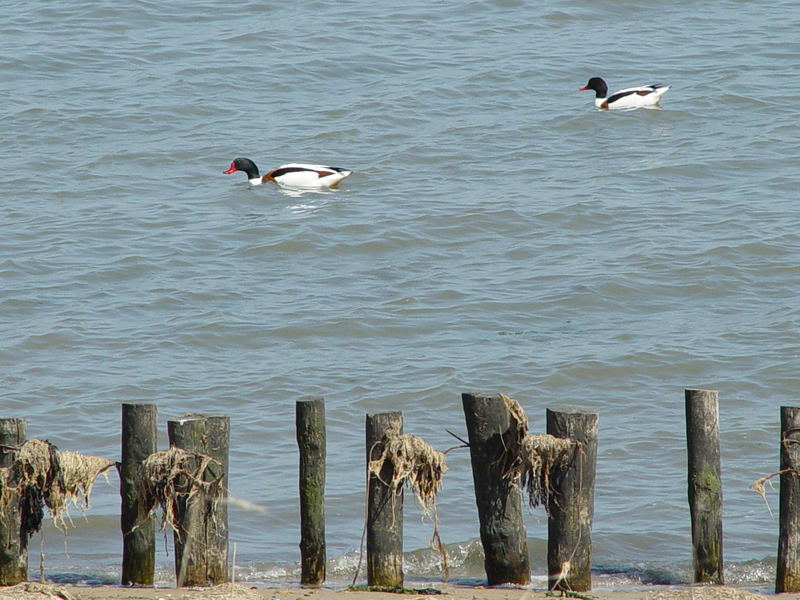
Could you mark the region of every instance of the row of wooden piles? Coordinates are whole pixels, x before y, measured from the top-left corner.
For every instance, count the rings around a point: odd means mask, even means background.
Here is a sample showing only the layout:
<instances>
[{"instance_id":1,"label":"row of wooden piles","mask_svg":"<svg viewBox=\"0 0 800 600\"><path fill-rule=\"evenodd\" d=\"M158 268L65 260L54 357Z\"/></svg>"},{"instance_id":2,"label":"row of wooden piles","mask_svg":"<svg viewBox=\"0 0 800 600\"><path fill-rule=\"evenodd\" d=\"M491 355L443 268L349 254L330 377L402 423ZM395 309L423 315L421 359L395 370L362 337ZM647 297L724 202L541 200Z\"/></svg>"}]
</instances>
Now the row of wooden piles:
<instances>
[{"instance_id":1,"label":"row of wooden piles","mask_svg":"<svg viewBox=\"0 0 800 600\"><path fill-rule=\"evenodd\" d=\"M20 418L0 419L0 585L7 586L26 581L28 577L28 542L41 529L45 508L49 512L56 527L67 533L69 517L68 507L71 503L84 512L88 508L93 482L101 474L116 466L120 477L121 509L121 527L123 534L122 585L152 586L154 582L156 513L160 507L161 526L173 529L176 580L179 586L214 585L228 580L228 535L227 498L228 454L230 425L228 416L189 415L167 422L170 449L157 453L156 406L151 404L122 404L122 445L120 462L59 449L46 440L26 439L26 422Z\"/></svg>"},{"instance_id":2,"label":"row of wooden piles","mask_svg":"<svg viewBox=\"0 0 800 600\"><path fill-rule=\"evenodd\" d=\"M122 449L120 462L59 450L43 440L25 440L25 422L21 419L0 419L0 585L13 585L27 579L27 546L30 536L40 529L45 507L63 530L68 499L86 509L94 478L116 465L120 475L121 525L123 534L122 585L154 585L156 509L161 507L161 527L172 528L177 586L209 586L231 581L228 541L227 485L230 424L227 416L188 415L168 422L169 450L157 452L156 407L151 404L122 404ZM598 415L567 410L546 410L546 434L530 434L527 416L517 401L503 394L466 394L461 394L468 438L458 447L469 447L487 584L529 584L530 568L522 505L525 495L531 507L543 506L548 518L548 588L576 592L591 590L592 532ZM403 489L409 487L434 524L431 546L440 552L444 578L447 574L447 553L438 533L436 498L446 470L445 455L414 435L404 434L402 412L386 412L366 416L367 513L365 526L367 586L389 589L403 588ZM717 391L688 388L685 392L688 460L688 493L692 531L695 582L723 584L722 499ZM299 457L301 584L315 586L324 583L326 559L324 492L326 472L325 400L316 398L296 402L296 426ZM780 527L776 592L800 590L800 408L781 408L781 470L753 484L762 495L765 480L780 474Z\"/></svg>"}]
</instances>

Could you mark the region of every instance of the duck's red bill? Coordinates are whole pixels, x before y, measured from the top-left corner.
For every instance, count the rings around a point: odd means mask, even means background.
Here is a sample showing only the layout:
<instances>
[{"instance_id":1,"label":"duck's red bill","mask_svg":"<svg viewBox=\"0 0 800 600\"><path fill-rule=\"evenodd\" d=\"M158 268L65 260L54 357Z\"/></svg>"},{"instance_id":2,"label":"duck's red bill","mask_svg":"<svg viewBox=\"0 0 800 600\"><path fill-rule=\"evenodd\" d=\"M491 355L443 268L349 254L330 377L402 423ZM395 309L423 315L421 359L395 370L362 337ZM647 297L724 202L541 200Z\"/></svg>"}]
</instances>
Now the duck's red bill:
<instances>
[{"instance_id":1,"label":"duck's red bill","mask_svg":"<svg viewBox=\"0 0 800 600\"><path fill-rule=\"evenodd\" d=\"M223 174L230 174L238 170L237 168L232 165L228 170L224 171L223 170Z\"/></svg>"}]
</instances>

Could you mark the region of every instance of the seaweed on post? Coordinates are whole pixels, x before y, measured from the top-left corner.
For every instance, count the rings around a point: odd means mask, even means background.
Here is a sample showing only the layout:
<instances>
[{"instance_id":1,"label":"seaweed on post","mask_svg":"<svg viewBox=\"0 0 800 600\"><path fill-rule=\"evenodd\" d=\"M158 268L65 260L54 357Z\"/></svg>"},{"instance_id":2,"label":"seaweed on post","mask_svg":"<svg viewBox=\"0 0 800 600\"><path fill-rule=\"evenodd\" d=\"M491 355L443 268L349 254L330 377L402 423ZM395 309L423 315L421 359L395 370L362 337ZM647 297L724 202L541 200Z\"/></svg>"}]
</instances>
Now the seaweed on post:
<instances>
[{"instance_id":1,"label":"seaweed on post","mask_svg":"<svg viewBox=\"0 0 800 600\"><path fill-rule=\"evenodd\" d=\"M143 463L144 475L140 481L140 521L152 516L159 506L162 510L160 527L169 526L175 533L181 534L176 512L181 500L184 504L200 493L215 506L223 498L222 476L208 477L208 467L212 464L219 465L218 461L206 455L184 450L173 446L167 450L151 454Z\"/></svg>"},{"instance_id":2,"label":"seaweed on post","mask_svg":"<svg viewBox=\"0 0 800 600\"><path fill-rule=\"evenodd\" d=\"M550 477L554 468L567 464L572 458L577 445L574 440L556 437L548 434L536 435L528 433L528 418L518 401L504 394L500 394L510 414L511 426L503 441L506 448L506 478L519 481L520 486L526 491L531 509L542 505L549 516L549 503L552 493Z\"/></svg>"},{"instance_id":3,"label":"seaweed on post","mask_svg":"<svg viewBox=\"0 0 800 600\"><path fill-rule=\"evenodd\" d=\"M408 484L414 491L418 502L426 515L430 516L435 513L436 497L442 485L442 477L447 468L443 452L436 450L419 437L408 434L393 435L384 441L381 455L377 459L369 461L368 470L379 479L384 463L391 462L393 475L391 481L381 481L397 495L404 484Z\"/></svg>"},{"instance_id":4,"label":"seaweed on post","mask_svg":"<svg viewBox=\"0 0 800 600\"><path fill-rule=\"evenodd\" d=\"M444 453L435 449L422 439L414 435L391 432L381 442L377 442L374 447L380 445L382 449L378 457L369 461L367 471L388 487L393 497L399 495L404 485L408 485L414 492L415 496L425 515L433 518L434 530L429 543L431 548L440 554L445 579L449 578L449 571L447 553L439 533L436 497L441 488L443 475L447 469ZM392 477L390 481L384 481L380 476L386 462L392 467ZM353 586L357 578L361 560L353 580ZM366 534L366 521L364 530Z\"/></svg>"},{"instance_id":5,"label":"seaweed on post","mask_svg":"<svg viewBox=\"0 0 800 600\"><path fill-rule=\"evenodd\" d=\"M22 518L22 532L30 536L41 529L45 506L50 514L56 527L66 534L69 516L68 507L70 503L84 512L89 508L90 497L95 480L101 474L105 475L116 463L112 460L71 451L59 451L56 446L46 440L30 439L21 445L12 466L6 470L0 504L5 505L9 502L13 491L19 495Z\"/></svg>"}]
</instances>

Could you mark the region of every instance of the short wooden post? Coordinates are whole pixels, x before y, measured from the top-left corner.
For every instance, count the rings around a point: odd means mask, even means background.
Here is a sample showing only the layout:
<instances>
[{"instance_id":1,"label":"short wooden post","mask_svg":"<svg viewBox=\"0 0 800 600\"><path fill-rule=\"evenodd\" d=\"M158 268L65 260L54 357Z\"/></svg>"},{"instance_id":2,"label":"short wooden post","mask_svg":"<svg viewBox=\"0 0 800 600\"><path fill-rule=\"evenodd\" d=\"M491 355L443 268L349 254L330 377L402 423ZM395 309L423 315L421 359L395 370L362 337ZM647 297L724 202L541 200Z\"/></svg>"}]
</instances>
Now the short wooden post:
<instances>
[{"instance_id":1,"label":"short wooden post","mask_svg":"<svg viewBox=\"0 0 800 600\"><path fill-rule=\"evenodd\" d=\"M6 495L6 506L0 514L0 586L12 586L27 580L28 562L28 535L21 530L21 512L19 506L19 494L11 489L4 489L6 483L15 484L10 480L3 480L0 474L0 492ZM7 469L13 465L16 455L16 449L25 441L26 425L25 420L20 418L1 418L0 423L0 467Z\"/></svg>"},{"instance_id":2,"label":"short wooden post","mask_svg":"<svg viewBox=\"0 0 800 600\"><path fill-rule=\"evenodd\" d=\"M551 473L553 492L548 505L548 558L549 590L582 592L591 590L592 532L597 445L598 415L593 413L562 412L548 409L546 413L547 433L555 437L572 439L576 444L571 460L566 464L557 466Z\"/></svg>"},{"instance_id":3,"label":"short wooden post","mask_svg":"<svg viewBox=\"0 0 800 600\"><path fill-rule=\"evenodd\" d=\"M123 540L123 553L121 583L126 586L154 586L155 553L155 524L153 516L139 522L140 497L138 484L143 476L143 461L157 450L157 407L153 404L140 404L122 404L120 482L121 480L121 525Z\"/></svg>"},{"instance_id":4,"label":"short wooden post","mask_svg":"<svg viewBox=\"0 0 800 600\"><path fill-rule=\"evenodd\" d=\"M718 391L686 388L685 393L688 458L688 498L690 507L693 550L694 578L696 583L706 583L723 584L722 494L718 410Z\"/></svg>"},{"instance_id":5,"label":"short wooden post","mask_svg":"<svg viewBox=\"0 0 800 600\"><path fill-rule=\"evenodd\" d=\"M189 451L203 454L214 459L218 464L212 463L207 466L205 481L221 480L223 496L216 504L199 494L179 506L181 514L175 516L180 529L175 535L175 559L177 586L181 587L218 585L229 581L227 553L228 543L227 489L230 422L227 416L187 415L178 419L168 421L168 433L170 445Z\"/></svg>"},{"instance_id":6,"label":"short wooden post","mask_svg":"<svg viewBox=\"0 0 800 600\"><path fill-rule=\"evenodd\" d=\"M507 436L511 425L510 414L500 394L477 394L463 393L462 400L468 434L475 492L480 524L480 535L485 555L485 568L489 586L507 583L524 585L530 582L530 570L526 531L522 517L521 492L518 485L505 475L504 470L508 462L505 458L506 446L504 440Z\"/></svg>"},{"instance_id":7,"label":"short wooden post","mask_svg":"<svg viewBox=\"0 0 800 600\"><path fill-rule=\"evenodd\" d=\"M296 401L296 433L299 450L299 484L301 520L301 585L318 586L324 582L326 570L325 514L324 503L326 468L326 443L325 404L322 398Z\"/></svg>"},{"instance_id":8,"label":"short wooden post","mask_svg":"<svg viewBox=\"0 0 800 600\"><path fill-rule=\"evenodd\" d=\"M403 494L402 487L396 495L384 482L392 481L393 469L391 463L385 463L379 478L371 474L368 480L367 530L367 573L368 585L389 588L401 588L404 582L403 565ZM382 440L392 435L402 434L403 420L401 411L366 415L366 448L367 462L377 459L381 455L383 448Z\"/></svg>"},{"instance_id":9,"label":"short wooden post","mask_svg":"<svg viewBox=\"0 0 800 600\"><path fill-rule=\"evenodd\" d=\"M780 481L779 537L775 593L795 593L800 591L800 408L781 406Z\"/></svg>"}]
</instances>

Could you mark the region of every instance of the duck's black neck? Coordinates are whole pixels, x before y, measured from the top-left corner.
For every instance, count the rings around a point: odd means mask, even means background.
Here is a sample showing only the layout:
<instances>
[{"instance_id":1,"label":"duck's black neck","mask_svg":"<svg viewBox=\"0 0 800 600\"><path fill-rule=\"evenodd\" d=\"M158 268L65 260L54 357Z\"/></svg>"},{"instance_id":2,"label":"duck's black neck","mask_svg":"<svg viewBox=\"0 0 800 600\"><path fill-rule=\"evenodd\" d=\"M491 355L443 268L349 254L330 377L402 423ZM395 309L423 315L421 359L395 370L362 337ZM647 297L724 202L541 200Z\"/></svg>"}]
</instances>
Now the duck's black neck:
<instances>
[{"instance_id":1,"label":"duck's black neck","mask_svg":"<svg viewBox=\"0 0 800 600\"><path fill-rule=\"evenodd\" d=\"M259 177L260 175L258 167L251 161L242 161L238 168L243 171L247 174L248 179L254 179Z\"/></svg>"}]
</instances>

